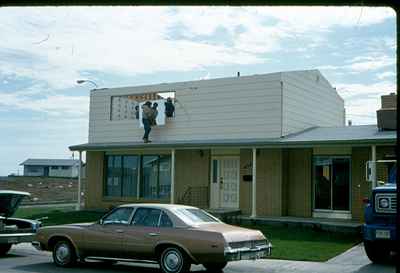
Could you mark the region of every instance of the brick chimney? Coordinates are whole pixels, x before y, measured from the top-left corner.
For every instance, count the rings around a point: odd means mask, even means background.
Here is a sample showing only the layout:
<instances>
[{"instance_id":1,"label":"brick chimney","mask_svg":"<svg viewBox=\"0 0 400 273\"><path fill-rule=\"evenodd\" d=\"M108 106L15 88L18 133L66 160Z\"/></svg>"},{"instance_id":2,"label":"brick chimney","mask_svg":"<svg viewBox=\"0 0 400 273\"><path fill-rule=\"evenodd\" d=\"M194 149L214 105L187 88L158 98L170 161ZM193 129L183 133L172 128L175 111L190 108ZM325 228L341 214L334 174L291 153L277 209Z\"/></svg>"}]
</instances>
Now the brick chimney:
<instances>
[{"instance_id":1,"label":"brick chimney","mask_svg":"<svg viewBox=\"0 0 400 273\"><path fill-rule=\"evenodd\" d=\"M390 93L389 95L385 95L381 96L381 109L377 110L377 119L378 129L381 130L396 130L396 126L397 102L397 95L394 93Z\"/></svg>"}]
</instances>

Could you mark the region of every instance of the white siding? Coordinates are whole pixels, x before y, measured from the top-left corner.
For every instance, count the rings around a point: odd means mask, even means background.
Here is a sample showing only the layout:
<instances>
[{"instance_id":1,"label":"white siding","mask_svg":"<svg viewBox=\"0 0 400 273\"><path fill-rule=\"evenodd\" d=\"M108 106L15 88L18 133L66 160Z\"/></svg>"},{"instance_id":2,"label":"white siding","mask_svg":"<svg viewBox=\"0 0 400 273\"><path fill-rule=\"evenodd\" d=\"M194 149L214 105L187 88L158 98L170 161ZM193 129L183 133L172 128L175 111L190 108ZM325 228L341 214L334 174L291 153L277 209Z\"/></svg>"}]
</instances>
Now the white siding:
<instances>
[{"instance_id":1,"label":"white siding","mask_svg":"<svg viewBox=\"0 0 400 273\"><path fill-rule=\"evenodd\" d=\"M292 133L298 132L307 128L315 126L344 126L344 100L338 95L336 91L322 75L318 70L307 71L283 72L282 75L283 86L282 115L282 134L285 135Z\"/></svg>"},{"instance_id":2,"label":"white siding","mask_svg":"<svg viewBox=\"0 0 400 273\"><path fill-rule=\"evenodd\" d=\"M281 128L281 108L280 79L281 73L272 74L198 81L127 88L120 88L96 90L91 93L90 105L89 142L95 143L110 142L141 141L144 132L143 128L139 128L138 120L110 120L110 114L111 96L175 90L175 96L177 100L175 117L168 120L166 126L153 127L149 137L155 141L216 139L255 138L271 138L280 136Z\"/></svg>"}]
</instances>

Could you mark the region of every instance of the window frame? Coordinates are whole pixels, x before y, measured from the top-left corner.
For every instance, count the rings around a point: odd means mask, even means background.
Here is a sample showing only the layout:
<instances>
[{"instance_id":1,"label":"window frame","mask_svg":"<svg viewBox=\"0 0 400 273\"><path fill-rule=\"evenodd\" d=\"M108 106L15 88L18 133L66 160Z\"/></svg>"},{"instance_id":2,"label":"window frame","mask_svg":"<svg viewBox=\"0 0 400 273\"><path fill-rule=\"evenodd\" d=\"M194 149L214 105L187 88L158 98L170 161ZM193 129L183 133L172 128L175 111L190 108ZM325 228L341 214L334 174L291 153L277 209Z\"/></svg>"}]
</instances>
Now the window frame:
<instances>
[{"instance_id":1,"label":"window frame","mask_svg":"<svg viewBox=\"0 0 400 273\"><path fill-rule=\"evenodd\" d=\"M129 225L135 227L157 228L174 228L175 226L175 225L171 218L165 210L161 208L147 207L135 207L135 208L131 217ZM133 223L136 213L141 209L149 209L156 210L160 211L160 214L159 214L157 226L149 226L135 225L134 222ZM161 219L163 215L164 213L168 218L172 225L173 226L161 226Z\"/></svg>"},{"instance_id":2,"label":"window frame","mask_svg":"<svg viewBox=\"0 0 400 273\"><path fill-rule=\"evenodd\" d=\"M102 225L117 225L115 224L122 225L130 225L131 221L133 220L133 216L136 210L136 208L134 207L116 207L101 217L100 221L98 222ZM104 219L111 215L112 214L121 209L130 209L132 210L128 219L127 223L107 223L109 224L104 223Z\"/></svg>"},{"instance_id":3,"label":"window frame","mask_svg":"<svg viewBox=\"0 0 400 273\"><path fill-rule=\"evenodd\" d=\"M170 190L167 196L161 196L160 165L160 158L168 158L169 166L169 174L171 174L172 168L172 160L170 154L108 154L104 153L103 172L103 198L109 199L111 198L120 200L128 198L134 198L137 200L166 200L170 198ZM152 156L157 157L157 169L156 192L156 196L145 196L144 193L144 164L143 159L147 156ZM137 167L136 190L136 195L127 196L123 194L124 185L125 181L124 173L124 158L129 156L133 156L137 158ZM110 174L108 164L110 157L120 157L121 159L120 173L118 177L120 178L119 195L113 195L109 194L108 184L108 178ZM170 188L172 182L170 177L168 181ZM114 166L114 162L112 165Z\"/></svg>"}]
</instances>

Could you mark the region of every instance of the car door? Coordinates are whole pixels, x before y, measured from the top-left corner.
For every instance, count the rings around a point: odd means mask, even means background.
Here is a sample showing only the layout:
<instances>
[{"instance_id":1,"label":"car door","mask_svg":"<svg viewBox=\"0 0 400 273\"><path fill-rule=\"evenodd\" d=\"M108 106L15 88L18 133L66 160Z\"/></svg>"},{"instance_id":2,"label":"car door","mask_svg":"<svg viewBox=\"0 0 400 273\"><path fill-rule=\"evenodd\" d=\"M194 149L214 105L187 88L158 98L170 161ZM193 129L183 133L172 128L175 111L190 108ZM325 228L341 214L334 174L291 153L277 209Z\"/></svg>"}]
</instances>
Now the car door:
<instances>
[{"instance_id":1,"label":"car door","mask_svg":"<svg viewBox=\"0 0 400 273\"><path fill-rule=\"evenodd\" d=\"M123 256L123 244L124 234L129 226L134 208L130 207L120 207L105 215L99 222L88 227L84 235L84 251L86 256L107 257L118 258Z\"/></svg>"},{"instance_id":2,"label":"car door","mask_svg":"<svg viewBox=\"0 0 400 273\"><path fill-rule=\"evenodd\" d=\"M165 216L168 217L162 210L153 208L138 208L135 212L131 225L124 235L124 247L126 254L126 258L137 259L144 259L153 260L156 258L154 253L155 247L160 240L163 240L163 233L162 235L163 224L162 220L164 220ZM172 222L168 219L171 225L172 227Z\"/></svg>"}]
</instances>

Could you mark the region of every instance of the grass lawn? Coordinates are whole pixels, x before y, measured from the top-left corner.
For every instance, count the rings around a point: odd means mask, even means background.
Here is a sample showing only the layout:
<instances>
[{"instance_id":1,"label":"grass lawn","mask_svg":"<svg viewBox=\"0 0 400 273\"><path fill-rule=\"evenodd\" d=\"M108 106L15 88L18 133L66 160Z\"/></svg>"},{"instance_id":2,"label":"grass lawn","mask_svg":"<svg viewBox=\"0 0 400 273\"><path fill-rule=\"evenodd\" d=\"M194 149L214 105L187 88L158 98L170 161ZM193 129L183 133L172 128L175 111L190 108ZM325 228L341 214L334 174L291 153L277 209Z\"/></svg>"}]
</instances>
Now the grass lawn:
<instances>
[{"instance_id":1,"label":"grass lawn","mask_svg":"<svg viewBox=\"0 0 400 273\"><path fill-rule=\"evenodd\" d=\"M42 221L43 226L55 225L85 222L92 222L96 221L102 217L105 212L89 211L75 211L74 208L76 207L64 207L60 208L48 207L45 208L42 207L38 208L19 208L16 213L13 217L21 217L31 219L38 219L44 217L48 217L48 219Z\"/></svg>"},{"instance_id":2,"label":"grass lawn","mask_svg":"<svg viewBox=\"0 0 400 273\"><path fill-rule=\"evenodd\" d=\"M311 261L326 261L347 250L361 241L361 235L335 233L319 230L313 230L309 228L279 226L273 225L242 225L246 227L259 230L263 232L266 237L270 240L273 246L271 258L292 260Z\"/></svg>"},{"instance_id":3,"label":"grass lawn","mask_svg":"<svg viewBox=\"0 0 400 273\"><path fill-rule=\"evenodd\" d=\"M345 251L361 241L361 237L353 234L348 234L334 233L306 228L277 226L273 225L242 225L245 227L259 230L263 232L273 245L272 258L279 259L311 261L325 261ZM31 219L36 219L46 216L50 219L43 221L43 226L73 223L86 222L92 222L98 220L105 212L85 211L74 211L72 206L71 208L62 208L58 209L52 208L19 208L15 217L23 217Z\"/></svg>"}]
</instances>

